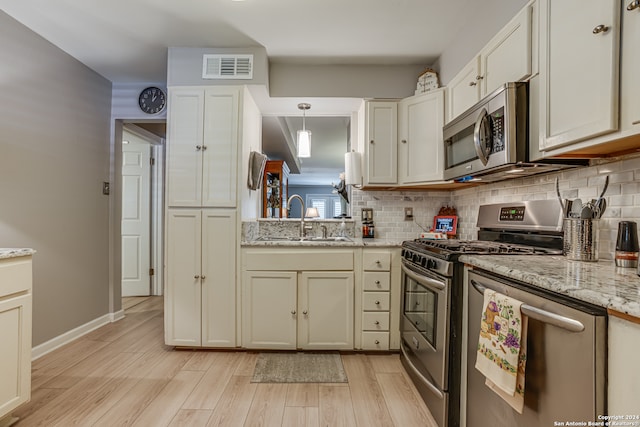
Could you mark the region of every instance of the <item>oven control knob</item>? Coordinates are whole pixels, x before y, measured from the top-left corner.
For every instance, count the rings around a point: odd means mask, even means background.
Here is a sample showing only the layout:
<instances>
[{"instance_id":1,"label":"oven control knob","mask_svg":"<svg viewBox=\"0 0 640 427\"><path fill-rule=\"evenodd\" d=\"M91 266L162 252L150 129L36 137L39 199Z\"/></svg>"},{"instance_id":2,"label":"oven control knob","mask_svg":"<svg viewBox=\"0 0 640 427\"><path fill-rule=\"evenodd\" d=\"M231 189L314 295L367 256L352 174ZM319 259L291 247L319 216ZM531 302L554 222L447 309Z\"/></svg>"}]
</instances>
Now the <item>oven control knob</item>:
<instances>
[{"instance_id":1,"label":"oven control knob","mask_svg":"<svg viewBox=\"0 0 640 427\"><path fill-rule=\"evenodd\" d=\"M430 260L424 257L423 257L420 262L421 266L427 268L429 268L428 267Z\"/></svg>"},{"instance_id":2,"label":"oven control knob","mask_svg":"<svg viewBox=\"0 0 640 427\"><path fill-rule=\"evenodd\" d=\"M437 263L435 260L431 259L429 259L426 264L425 267L429 269L434 269L437 267Z\"/></svg>"},{"instance_id":3,"label":"oven control knob","mask_svg":"<svg viewBox=\"0 0 640 427\"><path fill-rule=\"evenodd\" d=\"M422 258L423 257L418 254L414 254L412 259L414 263L420 264L420 262Z\"/></svg>"}]
</instances>

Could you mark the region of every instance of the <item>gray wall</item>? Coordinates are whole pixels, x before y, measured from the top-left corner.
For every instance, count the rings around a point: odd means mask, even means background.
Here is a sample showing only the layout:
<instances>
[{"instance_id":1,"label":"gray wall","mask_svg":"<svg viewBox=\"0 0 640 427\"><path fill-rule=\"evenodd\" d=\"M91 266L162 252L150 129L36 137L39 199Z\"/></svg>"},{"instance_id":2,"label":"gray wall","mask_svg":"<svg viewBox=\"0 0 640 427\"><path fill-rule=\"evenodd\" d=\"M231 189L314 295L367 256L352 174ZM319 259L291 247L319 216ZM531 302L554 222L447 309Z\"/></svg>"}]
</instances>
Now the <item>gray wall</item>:
<instances>
[{"instance_id":1,"label":"gray wall","mask_svg":"<svg viewBox=\"0 0 640 427\"><path fill-rule=\"evenodd\" d=\"M0 159L0 245L4 247L32 247L38 251L34 256L33 311L33 344L38 345L108 313L109 309L109 198L101 193L102 182L109 180L109 160L111 83L0 11Z\"/></svg>"},{"instance_id":2,"label":"gray wall","mask_svg":"<svg viewBox=\"0 0 640 427\"><path fill-rule=\"evenodd\" d=\"M448 84L451 79L483 48L485 44L517 14L529 1L525 0L483 0L481 6L463 26L457 37L452 41L434 65L434 68L438 69L441 82L443 86Z\"/></svg>"}]
</instances>

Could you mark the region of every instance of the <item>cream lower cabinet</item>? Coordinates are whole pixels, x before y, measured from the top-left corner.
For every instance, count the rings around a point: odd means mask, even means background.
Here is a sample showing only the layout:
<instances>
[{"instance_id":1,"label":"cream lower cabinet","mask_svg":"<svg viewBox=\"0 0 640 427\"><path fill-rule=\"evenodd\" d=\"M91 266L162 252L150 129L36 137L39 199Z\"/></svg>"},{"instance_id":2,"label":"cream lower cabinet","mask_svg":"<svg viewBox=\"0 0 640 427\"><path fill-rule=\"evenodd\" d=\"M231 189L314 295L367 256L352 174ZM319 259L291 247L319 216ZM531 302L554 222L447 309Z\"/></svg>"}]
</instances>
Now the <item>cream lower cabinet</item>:
<instances>
[{"instance_id":1,"label":"cream lower cabinet","mask_svg":"<svg viewBox=\"0 0 640 427\"><path fill-rule=\"evenodd\" d=\"M640 416L640 370L638 363L638 354L640 354L640 319L635 323L615 317L610 315L608 325L608 411L609 415L632 416ZM640 424L640 419L634 418L620 420L636 423L632 425Z\"/></svg>"},{"instance_id":2,"label":"cream lower cabinet","mask_svg":"<svg viewBox=\"0 0 640 427\"><path fill-rule=\"evenodd\" d=\"M399 249L363 249L362 254L362 268L361 319L361 349L366 350L387 350L399 348L399 319L400 277L399 268L400 256Z\"/></svg>"},{"instance_id":3,"label":"cream lower cabinet","mask_svg":"<svg viewBox=\"0 0 640 427\"><path fill-rule=\"evenodd\" d=\"M353 267L353 251L305 249L295 251L272 249L268 250L246 249L243 253L242 308L242 344L244 348L326 350L344 350L353 349L354 278Z\"/></svg>"},{"instance_id":4,"label":"cream lower cabinet","mask_svg":"<svg viewBox=\"0 0 640 427\"><path fill-rule=\"evenodd\" d=\"M9 420L11 411L30 399L31 387L31 344L32 312L32 265L31 256L22 257L0 260L0 425Z\"/></svg>"},{"instance_id":5,"label":"cream lower cabinet","mask_svg":"<svg viewBox=\"0 0 640 427\"><path fill-rule=\"evenodd\" d=\"M167 246L165 316L165 343L169 345L193 347L236 347L236 209L169 209L167 213Z\"/></svg>"}]
</instances>

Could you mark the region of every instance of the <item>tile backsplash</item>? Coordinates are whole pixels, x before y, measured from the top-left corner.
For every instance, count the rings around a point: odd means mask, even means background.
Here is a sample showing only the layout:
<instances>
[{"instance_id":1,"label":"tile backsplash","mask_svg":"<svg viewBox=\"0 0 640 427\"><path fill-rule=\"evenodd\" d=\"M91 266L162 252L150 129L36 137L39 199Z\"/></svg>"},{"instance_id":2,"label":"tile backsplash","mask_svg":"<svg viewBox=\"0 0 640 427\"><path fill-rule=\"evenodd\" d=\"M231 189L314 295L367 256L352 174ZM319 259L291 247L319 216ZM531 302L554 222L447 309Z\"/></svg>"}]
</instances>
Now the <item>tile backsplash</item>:
<instances>
[{"instance_id":1,"label":"tile backsplash","mask_svg":"<svg viewBox=\"0 0 640 427\"><path fill-rule=\"evenodd\" d=\"M353 189L351 209L356 222L356 227L360 227L360 212L363 207L373 208L377 237L400 239L412 239L420 233L422 227L429 230L434 217L442 206L449 205L457 209L459 218L458 229L458 238L467 239L477 239L476 223L478 208L480 204L547 199L557 199L555 188L555 178L559 178L561 194L563 198L588 200L597 198L603 188L605 177L609 176L610 182L606 193L607 209L600 223L600 259L613 259L618 225L619 221L624 220L640 222L640 155L620 160L600 163L590 166L471 187L450 192L438 191L365 191ZM415 221L404 221L404 207L413 207Z\"/></svg>"}]
</instances>

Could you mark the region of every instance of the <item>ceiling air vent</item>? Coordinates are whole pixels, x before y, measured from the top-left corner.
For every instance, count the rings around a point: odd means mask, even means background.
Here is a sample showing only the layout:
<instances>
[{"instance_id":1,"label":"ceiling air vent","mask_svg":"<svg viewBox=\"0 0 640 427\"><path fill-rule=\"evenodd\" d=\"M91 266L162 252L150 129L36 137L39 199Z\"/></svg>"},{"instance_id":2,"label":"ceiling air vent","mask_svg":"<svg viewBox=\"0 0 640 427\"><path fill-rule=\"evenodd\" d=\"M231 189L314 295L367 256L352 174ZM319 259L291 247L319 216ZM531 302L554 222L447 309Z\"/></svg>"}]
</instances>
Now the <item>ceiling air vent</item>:
<instances>
[{"instance_id":1,"label":"ceiling air vent","mask_svg":"<svg viewBox=\"0 0 640 427\"><path fill-rule=\"evenodd\" d=\"M211 54L203 55L203 79L252 79L253 71L253 55L233 55Z\"/></svg>"}]
</instances>

